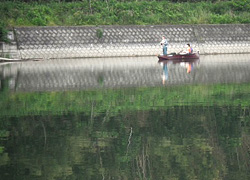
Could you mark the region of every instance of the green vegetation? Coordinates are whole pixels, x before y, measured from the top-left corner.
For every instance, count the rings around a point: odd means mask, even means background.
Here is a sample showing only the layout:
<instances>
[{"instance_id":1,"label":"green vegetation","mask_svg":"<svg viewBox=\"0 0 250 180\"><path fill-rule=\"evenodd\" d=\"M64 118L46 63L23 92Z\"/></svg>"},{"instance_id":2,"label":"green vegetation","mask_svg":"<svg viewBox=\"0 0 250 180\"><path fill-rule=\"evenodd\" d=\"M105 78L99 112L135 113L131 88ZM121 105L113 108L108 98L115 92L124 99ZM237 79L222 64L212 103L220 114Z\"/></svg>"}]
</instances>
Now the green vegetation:
<instances>
[{"instance_id":1,"label":"green vegetation","mask_svg":"<svg viewBox=\"0 0 250 180\"><path fill-rule=\"evenodd\" d=\"M6 23L5 23L0 20L0 41L8 42L7 35L8 31L6 27L7 26Z\"/></svg>"},{"instance_id":2,"label":"green vegetation","mask_svg":"<svg viewBox=\"0 0 250 180\"><path fill-rule=\"evenodd\" d=\"M217 179L249 179L250 175L249 153L250 141L250 84L182 85L182 86L129 88L119 89L94 89L82 91L47 92L14 92L9 89L12 80L1 80L0 97L0 173L3 179L151 179L204 179L208 180ZM102 1L90 0L68 2L64 1L37 1L25 0L29 3L17 1L0 2L1 17L0 30L1 40L5 40L8 26L82 25L117 24L174 24L215 23L249 23L249 4L247 0L235 1L211 1L205 2L194 0L185 3L165 1L132 1L106 0ZM101 40L103 29L97 29L96 36ZM101 76L97 79L101 87L104 82Z\"/></svg>"},{"instance_id":3,"label":"green vegetation","mask_svg":"<svg viewBox=\"0 0 250 180\"><path fill-rule=\"evenodd\" d=\"M103 30L101 29L97 29L96 32L96 36L99 38L97 39L101 39L103 36Z\"/></svg>"},{"instance_id":4,"label":"green vegetation","mask_svg":"<svg viewBox=\"0 0 250 180\"><path fill-rule=\"evenodd\" d=\"M72 0L63 1L57 0L52 1L40 0L35 1L23 0L10 1L6 0L0 2L0 10L1 14L0 23L0 40L5 41L5 33L8 27L19 26L53 26L57 25L61 26L90 25L133 25L178 24L217 24L240 23L250 23L250 0L226 0L222 1L218 0L209 0L205 1L193 0L161 0L157 1L143 0L132 0L128 1L118 0L105 0L101 1L97 0L86 0L82 1Z\"/></svg>"},{"instance_id":5,"label":"green vegetation","mask_svg":"<svg viewBox=\"0 0 250 180\"><path fill-rule=\"evenodd\" d=\"M240 179L249 179L250 173L249 169L250 123L250 103L249 98L250 84L187 85L163 87L111 89L96 89L81 91L47 92L14 92L9 89L10 80L2 80L0 92L0 171L3 175L3 179L16 179L17 171L19 179L75 179L181 179L196 180L229 179L233 180Z\"/></svg>"},{"instance_id":6,"label":"green vegetation","mask_svg":"<svg viewBox=\"0 0 250 180\"><path fill-rule=\"evenodd\" d=\"M249 107L234 106L227 104L223 106L205 106L201 104L189 105L178 105L167 108L157 107L146 110L137 110L121 111L115 114L110 111L98 111L98 103L93 103L93 113L63 111L62 115L52 115L48 112L42 115L30 115L14 117L0 117L0 127L3 131L8 128L8 141L4 143L5 147L2 147L2 155L0 152L0 171L3 175L3 179L14 179L14 175L19 172L19 179L45 179L91 179L136 179L184 179L191 180L195 179L199 180L246 179L250 176L249 165L249 155L248 150L250 143L249 129L250 111ZM135 99L139 99L143 91L130 91L135 93ZM67 104L74 103L74 96L68 101L69 93L66 98ZM116 97L113 102L107 102L107 104L115 103L120 104L116 100L124 99ZM29 99L22 103L27 105L33 101ZM129 94L121 91L120 96ZM58 93L48 93L50 97ZM99 102L103 98L99 97ZM239 94L239 92L230 94Z\"/></svg>"},{"instance_id":7,"label":"green vegetation","mask_svg":"<svg viewBox=\"0 0 250 180\"><path fill-rule=\"evenodd\" d=\"M94 109L95 113L98 113L110 111L113 113L138 110L151 110L155 107L161 107L167 109L174 106L179 106L192 105L194 102L204 106L211 106L215 104L220 106L224 106L228 105L235 106L239 105L243 107L250 106L249 98L250 84L232 84L230 85L216 85L176 86L164 88L146 88L112 89L104 89L84 91L66 92L20 93L11 93L5 87L0 94L0 112L1 116L15 116L40 115L49 113L55 115L61 115L68 112L83 113L90 115Z\"/></svg>"}]
</instances>

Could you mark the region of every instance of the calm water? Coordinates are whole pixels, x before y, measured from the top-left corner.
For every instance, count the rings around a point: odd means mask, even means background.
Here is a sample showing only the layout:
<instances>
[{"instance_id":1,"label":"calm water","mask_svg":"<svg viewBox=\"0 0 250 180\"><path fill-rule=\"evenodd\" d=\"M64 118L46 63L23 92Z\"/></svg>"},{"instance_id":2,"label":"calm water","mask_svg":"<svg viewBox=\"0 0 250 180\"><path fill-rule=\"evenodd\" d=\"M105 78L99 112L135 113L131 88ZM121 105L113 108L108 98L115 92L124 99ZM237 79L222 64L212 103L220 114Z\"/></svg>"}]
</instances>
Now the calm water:
<instances>
[{"instance_id":1,"label":"calm water","mask_svg":"<svg viewBox=\"0 0 250 180\"><path fill-rule=\"evenodd\" d=\"M84 179L102 180L107 179L188 180L212 180L216 179L231 180L245 180L250 179L250 55L218 55L214 56L201 56L200 60L191 63L181 62L158 63L157 57L57 60L6 64L0 65L0 180L80 180Z\"/></svg>"}]
</instances>

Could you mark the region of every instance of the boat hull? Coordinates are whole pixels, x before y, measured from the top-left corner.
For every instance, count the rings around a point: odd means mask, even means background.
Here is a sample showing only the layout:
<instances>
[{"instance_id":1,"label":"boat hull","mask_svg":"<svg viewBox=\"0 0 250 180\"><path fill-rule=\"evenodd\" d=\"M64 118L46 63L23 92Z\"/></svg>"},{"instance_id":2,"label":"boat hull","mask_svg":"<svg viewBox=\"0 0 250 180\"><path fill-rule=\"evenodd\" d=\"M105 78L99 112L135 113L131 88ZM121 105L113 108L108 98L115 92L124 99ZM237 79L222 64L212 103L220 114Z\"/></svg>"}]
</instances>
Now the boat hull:
<instances>
[{"instance_id":1,"label":"boat hull","mask_svg":"<svg viewBox=\"0 0 250 180\"><path fill-rule=\"evenodd\" d=\"M198 53L195 53L191 54L174 54L164 55L160 55L158 56L159 60L159 61L170 60L177 60L186 61L194 59L199 59L199 55Z\"/></svg>"}]
</instances>

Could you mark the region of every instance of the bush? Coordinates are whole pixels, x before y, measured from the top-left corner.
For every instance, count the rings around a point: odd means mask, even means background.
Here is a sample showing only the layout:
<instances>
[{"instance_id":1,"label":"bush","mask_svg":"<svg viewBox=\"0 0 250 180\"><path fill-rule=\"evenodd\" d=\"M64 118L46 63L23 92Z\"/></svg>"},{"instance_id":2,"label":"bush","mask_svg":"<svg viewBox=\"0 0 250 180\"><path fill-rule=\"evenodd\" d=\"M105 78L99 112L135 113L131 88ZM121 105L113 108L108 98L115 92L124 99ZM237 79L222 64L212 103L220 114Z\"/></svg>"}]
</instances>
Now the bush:
<instances>
[{"instance_id":1,"label":"bush","mask_svg":"<svg viewBox=\"0 0 250 180\"><path fill-rule=\"evenodd\" d=\"M238 11L250 11L250 0L232 0L231 2L231 6L233 10Z\"/></svg>"},{"instance_id":2,"label":"bush","mask_svg":"<svg viewBox=\"0 0 250 180\"><path fill-rule=\"evenodd\" d=\"M0 22L0 41L6 42L10 42L9 41L7 37L8 31L6 27L6 24L4 22Z\"/></svg>"},{"instance_id":3,"label":"bush","mask_svg":"<svg viewBox=\"0 0 250 180\"><path fill-rule=\"evenodd\" d=\"M48 7L44 5L40 6L35 6L35 7L30 9L30 11L28 11L27 15L26 15L29 20L30 20L31 24L38 26L45 26L47 25L49 21L51 16L52 16L51 9Z\"/></svg>"},{"instance_id":4,"label":"bush","mask_svg":"<svg viewBox=\"0 0 250 180\"><path fill-rule=\"evenodd\" d=\"M219 15L218 15L214 14L216 15L211 15L211 23L214 24L229 24L233 22L235 22L235 20L233 16L229 14Z\"/></svg>"},{"instance_id":5,"label":"bush","mask_svg":"<svg viewBox=\"0 0 250 180\"><path fill-rule=\"evenodd\" d=\"M220 1L214 4L209 5L211 6L211 12L217 14L224 14L230 11L231 10L230 3L228 2L222 2Z\"/></svg>"}]
</instances>

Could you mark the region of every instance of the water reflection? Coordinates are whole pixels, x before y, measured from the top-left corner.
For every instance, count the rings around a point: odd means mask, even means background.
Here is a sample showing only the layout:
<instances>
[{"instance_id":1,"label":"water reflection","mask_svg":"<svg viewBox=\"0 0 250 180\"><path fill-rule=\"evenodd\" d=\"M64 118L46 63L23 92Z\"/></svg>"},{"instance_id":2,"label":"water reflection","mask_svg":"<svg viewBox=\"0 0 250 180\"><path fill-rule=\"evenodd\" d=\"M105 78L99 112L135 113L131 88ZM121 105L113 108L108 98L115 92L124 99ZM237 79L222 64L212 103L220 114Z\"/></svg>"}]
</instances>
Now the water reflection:
<instances>
[{"instance_id":1,"label":"water reflection","mask_svg":"<svg viewBox=\"0 0 250 180\"><path fill-rule=\"evenodd\" d=\"M204 56L200 58L200 62L194 63L190 73L185 63L166 63L161 66L156 57L137 58L105 59L100 63L101 59L69 60L11 64L7 66L0 66L1 87L0 96L0 172L1 180L14 179L35 179L39 180L52 179L181 179L193 180L232 179L250 179L250 159L249 155L250 139L250 102L249 55L229 56ZM166 86L162 86L162 75L165 75Z\"/></svg>"},{"instance_id":2,"label":"water reflection","mask_svg":"<svg viewBox=\"0 0 250 180\"><path fill-rule=\"evenodd\" d=\"M39 62L30 62L11 64L4 66L0 66L1 80L8 79L10 88L16 91L55 91L74 90L104 88L135 87L159 87L163 83L167 82L168 85L189 84L227 83L228 82L249 82L250 78L250 64L249 55L219 55L215 56L201 56L199 60L190 62L176 61L165 61L163 67L160 66L156 57L121 58L87 59L74 59L55 60Z\"/></svg>"},{"instance_id":3,"label":"water reflection","mask_svg":"<svg viewBox=\"0 0 250 180\"><path fill-rule=\"evenodd\" d=\"M167 63L161 63L161 64L163 67L163 82L162 80L163 84L165 84L165 82L168 78L168 70Z\"/></svg>"},{"instance_id":4,"label":"water reflection","mask_svg":"<svg viewBox=\"0 0 250 180\"><path fill-rule=\"evenodd\" d=\"M91 115L70 113L62 115L47 115L4 118L10 125L5 127L10 134L5 141L1 140L5 150L0 153L1 162L0 167L1 179L98 179L142 179L183 179L230 179L249 178L249 155L247 150L250 144L249 125L241 127L240 123L250 118L249 108L245 108L244 116L240 107L210 107L194 106L188 107L180 106L176 107L145 111L131 111L107 115L106 113L96 114L91 119Z\"/></svg>"},{"instance_id":5,"label":"water reflection","mask_svg":"<svg viewBox=\"0 0 250 180\"><path fill-rule=\"evenodd\" d=\"M165 84L165 83L168 79L169 74L168 71L168 66L170 66L170 67L174 65L175 66L179 66L185 68L187 73L191 73L191 71L195 68L193 67L199 66L200 60L198 59L185 60L179 59L181 60L161 60L157 62L163 67L162 83ZM174 69L178 69L175 67L171 68Z\"/></svg>"},{"instance_id":6,"label":"water reflection","mask_svg":"<svg viewBox=\"0 0 250 180\"><path fill-rule=\"evenodd\" d=\"M153 86L160 84L159 76L161 72L154 58L150 57L143 58L123 58L81 59L64 59L40 62L29 62L16 64L12 64L8 66L3 66L1 71L5 74L5 78L10 77L13 81L14 85L13 88L17 91L58 91L69 90L92 89L109 87L107 88L128 87Z\"/></svg>"}]
</instances>

